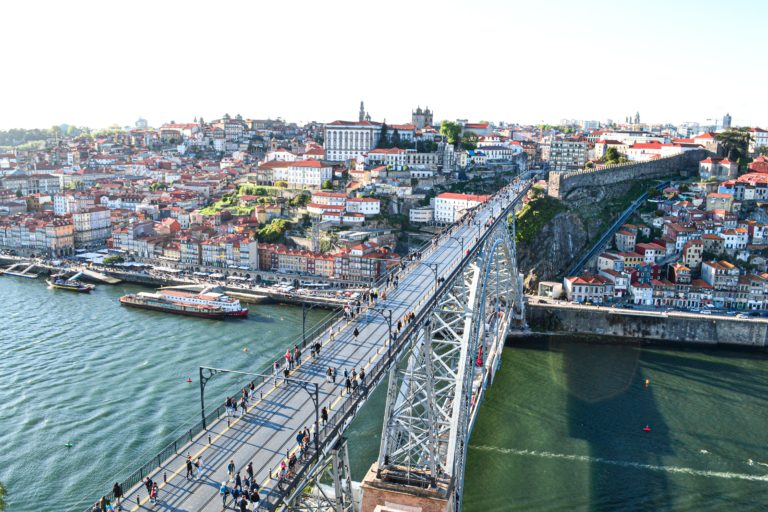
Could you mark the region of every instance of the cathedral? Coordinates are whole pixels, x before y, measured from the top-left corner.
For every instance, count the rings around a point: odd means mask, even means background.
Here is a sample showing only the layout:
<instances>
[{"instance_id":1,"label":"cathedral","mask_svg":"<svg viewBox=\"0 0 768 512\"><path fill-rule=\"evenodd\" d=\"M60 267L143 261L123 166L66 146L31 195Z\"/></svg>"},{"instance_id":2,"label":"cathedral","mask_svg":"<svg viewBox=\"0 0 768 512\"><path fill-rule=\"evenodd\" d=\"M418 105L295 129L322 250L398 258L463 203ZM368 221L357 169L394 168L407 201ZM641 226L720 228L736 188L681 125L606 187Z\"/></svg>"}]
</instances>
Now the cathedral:
<instances>
[{"instance_id":1,"label":"cathedral","mask_svg":"<svg viewBox=\"0 0 768 512\"><path fill-rule=\"evenodd\" d=\"M415 111L412 111L412 122L416 127L418 129L422 129L426 126L431 126L433 122L433 115L427 106L426 110L422 110L419 106Z\"/></svg>"}]
</instances>

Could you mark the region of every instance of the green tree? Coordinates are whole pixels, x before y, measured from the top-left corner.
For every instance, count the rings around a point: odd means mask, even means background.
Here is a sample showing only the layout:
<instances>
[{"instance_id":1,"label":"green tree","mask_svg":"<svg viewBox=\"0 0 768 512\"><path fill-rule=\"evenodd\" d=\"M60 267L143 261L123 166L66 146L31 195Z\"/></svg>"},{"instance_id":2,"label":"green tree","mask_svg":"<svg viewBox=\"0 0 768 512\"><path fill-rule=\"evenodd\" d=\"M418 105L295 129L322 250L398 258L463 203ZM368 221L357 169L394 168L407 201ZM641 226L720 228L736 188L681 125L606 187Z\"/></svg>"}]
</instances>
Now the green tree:
<instances>
[{"instance_id":1,"label":"green tree","mask_svg":"<svg viewBox=\"0 0 768 512\"><path fill-rule=\"evenodd\" d=\"M732 128L716 134L715 138L721 145L728 159L734 162L738 162L742 159L747 157L749 144L751 140L751 135L748 128Z\"/></svg>"},{"instance_id":2,"label":"green tree","mask_svg":"<svg viewBox=\"0 0 768 512\"><path fill-rule=\"evenodd\" d=\"M21 189L18 189L15 194L17 198L23 197L21 196L23 195Z\"/></svg>"},{"instance_id":3,"label":"green tree","mask_svg":"<svg viewBox=\"0 0 768 512\"><path fill-rule=\"evenodd\" d=\"M108 256L103 259L103 263L106 265L111 265L123 263L125 261L123 257L118 255L112 255Z\"/></svg>"},{"instance_id":4,"label":"green tree","mask_svg":"<svg viewBox=\"0 0 768 512\"><path fill-rule=\"evenodd\" d=\"M288 182L283 180L277 180L274 185L279 188L288 188Z\"/></svg>"},{"instance_id":5,"label":"green tree","mask_svg":"<svg viewBox=\"0 0 768 512\"><path fill-rule=\"evenodd\" d=\"M461 133L463 128L457 123L445 120L441 124L440 131L441 135L445 136L449 143L455 146L460 140Z\"/></svg>"},{"instance_id":6,"label":"green tree","mask_svg":"<svg viewBox=\"0 0 768 512\"><path fill-rule=\"evenodd\" d=\"M0 482L0 511L2 511L6 510L6 505L7 505L6 501L7 493L5 488L2 482Z\"/></svg>"},{"instance_id":7,"label":"green tree","mask_svg":"<svg viewBox=\"0 0 768 512\"><path fill-rule=\"evenodd\" d=\"M461 145L463 149L469 150L473 150L477 148L478 139L479 139L478 135L473 133L467 133L462 136L461 141Z\"/></svg>"},{"instance_id":8,"label":"green tree","mask_svg":"<svg viewBox=\"0 0 768 512\"><path fill-rule=\"evenodd\" d=\"M322 184L322 189L325 190L329 190L333 189L333 184L331 180L325 180Z\"/></svg>"},{"instance_id":9,"label":"green tree","mask_svg":"<svg viewBox=\"0 0 768 512\"><path fill-rule=\"evenodd\" d=\"M394 129L392 136L391 146L394 147L399 148L401 143L401 137L399 133L398 129Z\"/></svg>"},{"instance_id":10,"label":"green tree","mask_svg":"<svg viewBox=\"0 0 768 512\"><path fill-rule=\"evenodd\" d=\"M311 196L305 193L301 193L292 198L289 202L289 205L293 207L301 207L305 206L311 200Z\"/></svg>"},{"instance_id":11,"label":"green tree","mask_svg":"<svg viewBox=\"0 0 768 512\"><path fill-rule=\"evenodd\" d=\"M390 147L389 142L388 128L385 122L384 124L383 122L378 143L376 148L386 148Z\"/></svg>"}]
</instances>

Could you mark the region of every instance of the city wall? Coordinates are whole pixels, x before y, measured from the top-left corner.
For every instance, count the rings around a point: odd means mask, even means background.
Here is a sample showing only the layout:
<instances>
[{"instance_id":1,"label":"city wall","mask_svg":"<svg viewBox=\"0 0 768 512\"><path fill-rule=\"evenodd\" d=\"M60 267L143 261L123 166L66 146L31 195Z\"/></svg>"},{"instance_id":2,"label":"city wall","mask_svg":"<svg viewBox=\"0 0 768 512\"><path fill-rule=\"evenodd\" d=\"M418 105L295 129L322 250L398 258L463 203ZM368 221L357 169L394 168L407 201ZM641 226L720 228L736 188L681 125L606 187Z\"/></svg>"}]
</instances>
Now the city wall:
<instances>
[{"instance_id":1,"label":"city wall","mask_svg":"<svg viewBox=\"0 0 768 512\"><path fill-rule=\"evenodd\" d=\"M550 172L548 180L548 195L563 200L567 200L583 194L585 189L597 187L603 187L639 179L649 179L665 177L683 171L696 168L700 160L706 158L708 151L703 150L695 150L647 162L598 166L592 169L586 169L562 172Z\"/></svg>"},{"instance_id":2,"label":"city wall","mask_svg":"<svg viewBox=\"0 0 768 512\"><path fill-rule=\"evenodd\" d=\"M527 322L534 331L612 336L627 338L627 341L652 340L683 344L731 345L768 348L768 320L758 319L739 319L732 317L676 316L641 315L633 310L602 308L598 309L594 306L566 307L549 304L539 304L531 303L526 306Z\"/></svg>"}]
</instances>

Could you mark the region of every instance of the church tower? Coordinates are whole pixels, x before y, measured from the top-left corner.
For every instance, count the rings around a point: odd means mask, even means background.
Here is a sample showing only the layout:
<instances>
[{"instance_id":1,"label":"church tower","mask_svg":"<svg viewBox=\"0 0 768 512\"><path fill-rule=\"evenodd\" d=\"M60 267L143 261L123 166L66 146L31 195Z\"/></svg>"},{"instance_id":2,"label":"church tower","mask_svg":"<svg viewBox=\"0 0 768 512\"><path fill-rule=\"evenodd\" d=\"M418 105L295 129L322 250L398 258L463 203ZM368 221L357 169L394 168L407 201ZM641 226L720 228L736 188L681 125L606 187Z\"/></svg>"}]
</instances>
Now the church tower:
<instances>
[{"instance_id":1,"label":"church tower","mask_svg":"<svg viewBox=\"0 0 768 512\"><path fill-rule=\"evenodd\" d=\"M366 114L363 101L360 102L359 120L360 122L365 121L366 115Z\"/></svg>"}]
</instances>

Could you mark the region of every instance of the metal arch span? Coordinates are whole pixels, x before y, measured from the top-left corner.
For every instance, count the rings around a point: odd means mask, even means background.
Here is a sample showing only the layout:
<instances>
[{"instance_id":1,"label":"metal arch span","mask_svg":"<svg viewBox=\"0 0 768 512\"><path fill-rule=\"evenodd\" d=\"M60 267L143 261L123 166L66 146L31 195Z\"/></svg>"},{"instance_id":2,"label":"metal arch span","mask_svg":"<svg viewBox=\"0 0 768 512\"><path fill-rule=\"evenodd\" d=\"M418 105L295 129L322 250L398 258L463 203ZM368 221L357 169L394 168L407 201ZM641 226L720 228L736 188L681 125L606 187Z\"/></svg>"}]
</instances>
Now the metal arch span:
<instances>
[{"instance_id":1,"label":"metal arch span","mask_svg":"<svg viewBox=\"0 0 768 512\"><path fill-rule=\"evenodd\" d=\"M439 297L418 329L405 364L395 364L391 367L381 446L378 460L379 478L389 482L418 487L444 489L448 499L460 501L466 449L476 399L487 378L495 369L511 320L521 321L522 312L521 278L517 272L514 240L504 222L500 222L472 258L468 259Z\"/></svg>"}]
</instances>

